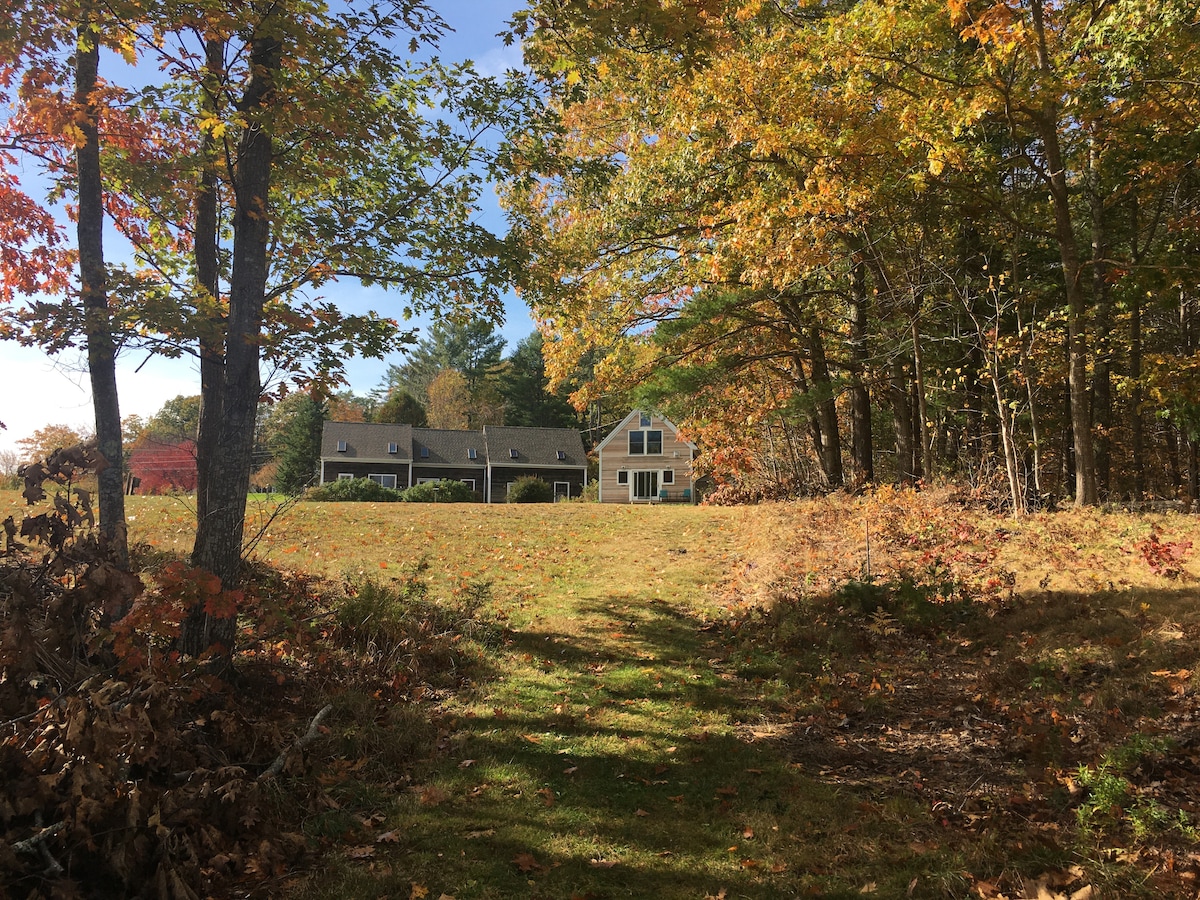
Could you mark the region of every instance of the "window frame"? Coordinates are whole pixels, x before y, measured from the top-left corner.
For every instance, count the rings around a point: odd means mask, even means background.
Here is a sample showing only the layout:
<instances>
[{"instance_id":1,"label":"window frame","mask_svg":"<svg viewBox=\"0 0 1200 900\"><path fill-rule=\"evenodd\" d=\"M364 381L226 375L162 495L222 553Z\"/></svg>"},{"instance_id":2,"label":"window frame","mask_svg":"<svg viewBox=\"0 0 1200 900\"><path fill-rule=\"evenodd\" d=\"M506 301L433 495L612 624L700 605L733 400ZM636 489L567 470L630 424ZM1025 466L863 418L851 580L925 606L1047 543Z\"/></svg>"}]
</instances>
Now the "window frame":
<instances>
[{"instance_id":1,"label":"window frame","mask_svg":"<svg viewBox=\"0 0 1200 900\"><path fill-rule=\"evenodd\" d=\"M394 473L369 473L366 477L383 487L395 490L397 483L397 475ZM391 484L386 483L390 479Z\"/></svg>"}]
</instances>

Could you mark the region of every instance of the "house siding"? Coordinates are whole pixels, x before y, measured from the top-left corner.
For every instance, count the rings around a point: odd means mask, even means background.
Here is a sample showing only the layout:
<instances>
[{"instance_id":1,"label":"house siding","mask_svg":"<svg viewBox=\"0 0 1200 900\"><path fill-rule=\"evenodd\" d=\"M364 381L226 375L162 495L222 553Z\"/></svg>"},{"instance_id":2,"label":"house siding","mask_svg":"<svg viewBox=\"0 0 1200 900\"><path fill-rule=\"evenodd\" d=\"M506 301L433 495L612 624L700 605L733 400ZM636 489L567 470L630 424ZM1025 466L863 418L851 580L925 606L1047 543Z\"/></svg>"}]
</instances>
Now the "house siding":
<instances>
[{"instance_id":1,"label":"house siding","mask_svg":"<svg viewBox=\"0 0 1200 900\"><path fill-rule=\"evenodd\" d=\"M662 455L644 454L632 455L628 453L630 431L644 430L640 423L640 415L633 415L609 438L600 450L600 500L606 503L631 503L631 484L618 484L618 473L623 469L629 472L673 470L674 484L662 485L660 476L659 488L669 490L673 496L679 496L683 490L690 490L695 497L692 473L692 445L679 439L673 426L659 415L651 415L650 429L663 431Z\"/></svg>"}]
</instances>

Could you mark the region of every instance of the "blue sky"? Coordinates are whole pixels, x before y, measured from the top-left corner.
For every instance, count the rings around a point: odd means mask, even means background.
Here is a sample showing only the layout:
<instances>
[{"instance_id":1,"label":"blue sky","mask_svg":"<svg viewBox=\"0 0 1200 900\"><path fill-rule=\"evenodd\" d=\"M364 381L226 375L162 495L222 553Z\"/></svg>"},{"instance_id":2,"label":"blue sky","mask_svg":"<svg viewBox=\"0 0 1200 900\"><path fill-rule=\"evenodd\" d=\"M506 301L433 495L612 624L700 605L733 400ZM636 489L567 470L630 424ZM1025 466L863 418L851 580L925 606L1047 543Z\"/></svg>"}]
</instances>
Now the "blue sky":
<instances>
[{"instance_id":1,"label":"blue sky","mask_svg":"<svg viewBox=\"0 0 1200 900\"><path fill-rule=\"evenodd\" d=\"M16 442L46 425L59 424L90 428L93 421L88 377L81 357L69 353L52 360L38 350L21 348L10 342L0 342L0 419L8 428L0 433L0 450L13 448ZM497 74L521 64L520 47L506 46L496 35L522 3L510 0L433 0L433 5L454 30L443 39L440 56L446 60L472 59L483 74ZM123 357L118 372L122 416L137 414L147 418L174 396L199 394L199 376L191 360L166 360L141 356ZM388 316L404 304L402 295L348 284L325 288L322 295L356 310L370 308ZM401 364L405 358L399 351L382 360L350 360L346 366L351 389L360 394L369 392L381 382L389 364ZM502 329L510 350L534 329L526 308L514 295L506 303L506 321ZM486 193L480 213L481 220L494 229L503 229L503 217L492 191ZM428 321L414 320L415 327L427 327Z\"/></svg>"}]
</instances>

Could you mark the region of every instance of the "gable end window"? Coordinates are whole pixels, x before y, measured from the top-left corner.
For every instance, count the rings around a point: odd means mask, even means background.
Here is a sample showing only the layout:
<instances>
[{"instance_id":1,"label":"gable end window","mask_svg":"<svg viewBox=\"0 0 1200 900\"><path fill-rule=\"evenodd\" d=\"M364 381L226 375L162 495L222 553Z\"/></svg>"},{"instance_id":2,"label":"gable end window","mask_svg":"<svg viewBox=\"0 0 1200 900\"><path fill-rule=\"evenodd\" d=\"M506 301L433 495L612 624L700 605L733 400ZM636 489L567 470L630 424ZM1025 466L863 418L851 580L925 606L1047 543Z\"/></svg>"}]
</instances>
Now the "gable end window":
<instances>
[{"instance_id":1,"label":"gable end window","mask_svg":"<svg viewBox=\"0 0 1200 900\"><path fill-rule=\"evenodd\" d=\"M649 428L652 423L651 417L646 414L641 414L640 419L639 426L642 428Z\"/></svg>"},{"instance_id":2,"label":"gable end window","mask_svg":"<svg viewBox=\"0 0 1200 900\"><path fill-rule=\"evenodd\" d=\"M629 455L663 455L663 432L659 429L654 430L644 429L642 430L634 430L629 432Z\"/></svg>"}]
</instances>

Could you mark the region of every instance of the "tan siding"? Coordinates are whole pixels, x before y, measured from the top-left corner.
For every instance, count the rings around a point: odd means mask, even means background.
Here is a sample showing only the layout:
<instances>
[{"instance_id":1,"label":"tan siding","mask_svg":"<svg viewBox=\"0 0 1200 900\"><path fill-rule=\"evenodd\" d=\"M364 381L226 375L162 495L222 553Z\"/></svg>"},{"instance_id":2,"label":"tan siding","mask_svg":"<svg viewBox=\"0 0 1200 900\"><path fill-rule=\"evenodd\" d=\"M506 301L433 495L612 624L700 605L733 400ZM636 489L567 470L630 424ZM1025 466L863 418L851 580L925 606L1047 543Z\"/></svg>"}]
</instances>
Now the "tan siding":
<instances>
[{"instance_id":1,"label":"tan siding","mask_svg":"<svg viewBox=\"0 0 1200 900\"><path fill-rule=\"evenodd\" d=\"M674 484L665 487L672 492L693 488L691 469L691 447L685 442L679 440L673 430L658 416L653 416L650 428L663 430L663 455L628 455L628 433L632 430L640 430L639 420L635 417L614 437L602 451L600 496L606 503L629 503L629 485L617 484L617 472L623 467L632 470L653 470L672 469L674 473Z\"/></svg>"}]
</instances>

